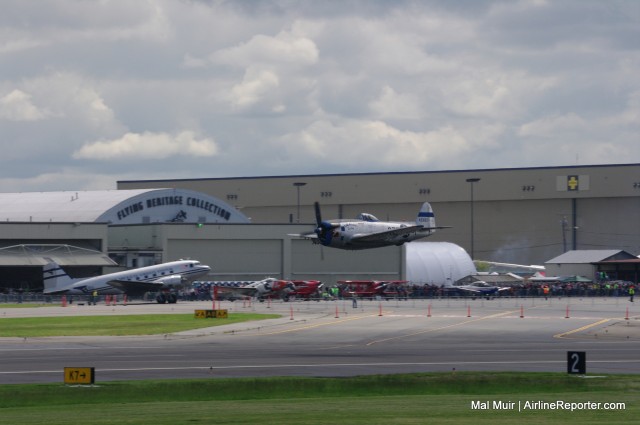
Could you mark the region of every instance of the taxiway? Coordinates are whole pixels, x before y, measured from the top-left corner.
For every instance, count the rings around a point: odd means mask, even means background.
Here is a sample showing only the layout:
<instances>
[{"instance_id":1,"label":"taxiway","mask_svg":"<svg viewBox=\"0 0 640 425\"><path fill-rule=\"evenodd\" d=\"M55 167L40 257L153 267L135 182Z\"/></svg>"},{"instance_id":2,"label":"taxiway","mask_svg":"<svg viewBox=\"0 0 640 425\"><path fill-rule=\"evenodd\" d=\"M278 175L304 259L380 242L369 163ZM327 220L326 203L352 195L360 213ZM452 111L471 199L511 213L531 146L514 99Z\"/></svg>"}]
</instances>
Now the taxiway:
<instances>
[{"instance_id":1,"label":"taxiway","mask_svg":"<svg viewBox=\"0 0 640 425\"><path fill-rule=\"evenodd\" d=\"M118 380L278 376L338 376L445 371L535 371L566 372L568 351L584 351L587 355L587 374L640 373L640 309L625 298L587 298L519 299L503 298L490 300L452 299L392 301L360 301L356 309L350 301L243 303L222 302L220 307L231 312L260 312L281 314L281 318L233 325L224 325L171 334L128 337L88 337L0 338L0 384L62 382L64 367L95 367L96 382ZM193 314L194 310L212 308L211 302L183 302L175 305L59 306L22 309L0 309L0 319L12 317L135 314Z\"/></svg>"}]
</instances>

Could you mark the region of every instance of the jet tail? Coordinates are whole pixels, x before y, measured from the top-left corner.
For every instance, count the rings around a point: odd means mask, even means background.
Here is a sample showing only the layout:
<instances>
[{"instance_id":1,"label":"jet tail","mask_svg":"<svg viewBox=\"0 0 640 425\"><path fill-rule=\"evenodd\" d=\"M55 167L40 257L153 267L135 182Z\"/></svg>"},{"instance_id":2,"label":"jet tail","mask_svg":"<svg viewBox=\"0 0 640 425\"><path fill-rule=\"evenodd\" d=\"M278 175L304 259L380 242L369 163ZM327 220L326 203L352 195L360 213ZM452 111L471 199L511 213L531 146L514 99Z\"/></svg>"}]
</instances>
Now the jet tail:
<instances>
[{"instance_id":1,"label":"jet tail","mask_svg":"<svg viewBox=\"0 0 640 425\"><path fill-rule=\"evenodd\" d=\"M416 223L417 225L421 225L425 228L429 228L436 229L435 218L431 205L428 202L424 202L417 216Z\"/></svg>"},{"instance_id":2,"label":"jet tail","mask_svg":"<svg viewBox=\"0 0 640 425\"><path fill-rule=\"evenodd\" d=\"M67 290L69 285L73 283L73 279L56 263L50 259L50 262L43 266L43 272L44 294L49 294L63 292Z\"/></svg>"}]
</instances>

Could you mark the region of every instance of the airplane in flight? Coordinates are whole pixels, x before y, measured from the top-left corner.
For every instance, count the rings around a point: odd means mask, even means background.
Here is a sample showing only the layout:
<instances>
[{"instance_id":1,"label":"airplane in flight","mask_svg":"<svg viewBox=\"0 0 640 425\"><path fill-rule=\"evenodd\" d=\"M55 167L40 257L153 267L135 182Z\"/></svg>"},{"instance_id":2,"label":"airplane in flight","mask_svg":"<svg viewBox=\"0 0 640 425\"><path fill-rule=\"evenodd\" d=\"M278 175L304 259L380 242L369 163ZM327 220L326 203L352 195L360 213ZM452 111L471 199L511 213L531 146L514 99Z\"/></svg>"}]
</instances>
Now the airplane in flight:
<instances>
[{"instance_id":1,"label":"airplane in flight","mask_svg":"<svg viewBox=\"0 0 640 425\"><path fill-rule=\"evenodd\" d=\"M87 278L73 279L56 263L51 259L43 268L44 294L92 295L96 291L99 295L122 294L134 295L160 291L156 299L158 303L177 303L177 297L173 289L208 273L212 268L195 260L180 260Z\"/></svg>"},{"instance_id":2,"label":"airplane in flight","mask_svg":"<svg viewBox=\"0 0 640 425\"><path fill-rule=\"evenodd\" d=\"M361 213L354 219L339 219L326 221L322 220L319 203L315 202L316 227L312 233L288 235L310 239L315 243L325 246L348 250L357 250L381 247L393 245L399 246L407 242L426 237L434 233L436 229L448 228L451 226L436 226L434 213L428 201L423 204L414 222L387 222L381 221L371 214L367 213Z\"/></svg>"}]
</instances>

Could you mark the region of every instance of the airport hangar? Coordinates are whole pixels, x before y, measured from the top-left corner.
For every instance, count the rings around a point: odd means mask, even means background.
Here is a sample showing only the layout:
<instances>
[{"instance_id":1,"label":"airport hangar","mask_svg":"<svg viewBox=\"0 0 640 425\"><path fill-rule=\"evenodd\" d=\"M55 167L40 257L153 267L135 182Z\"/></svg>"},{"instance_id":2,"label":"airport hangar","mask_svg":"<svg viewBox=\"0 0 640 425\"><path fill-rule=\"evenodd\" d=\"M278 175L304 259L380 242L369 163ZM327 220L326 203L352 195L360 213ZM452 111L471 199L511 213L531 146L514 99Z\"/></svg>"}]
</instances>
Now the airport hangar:
<instances>
[{"instance_id":1,"label":"airport hangar","mask_svg":"<svg viewBox=\"0 0 640 425\"><path fill-rule=\"evenodd\" d=\"M0 286L33 288L41 284L42 250L51 258L51 244L95 250L107 255L122 267L136 267L182 258L195 258L213 267L209 280L251 280L271 276L292 279L319 279L329 284L341 279L409 280L437 284L456 280L474 272L467 251L479 260L538 265L571 249L622 249L636 255L640 252L640 164L555 167L508 169L320 175L133 181L118 181L118 190L110 191L0 194ZM348 251L326 248L286 235L311 231L315 227L314 201L321 202L323 219L353 217L360 212L369 212L384 220L413 220L422 202L429 201L435 210L437 224L451 226L418 243L360 251ZM78 252L67 253L56 259L75 276L97 275L109 260L105 255L79 256ZM622 264L620 269L633 268L631 275L638 275L638 264ZM416 258L430 267L407 266ZM197 199L194 206L184 204L188 198ZM421 270L417 279L413 270Z\"/></svg>"},{"instance_id":2,"label":"airport hangar","mask_svg":"<svg viewBox=\"0 0 640 425\"><path fill-rule=\"evenodd\" d=\"M201 280L256 280L270 276L289 279L318 279L330 285L341 279L358 279L397 280L416 275L421 276L418 280L431 283L455 281L476 271L469 256L461 247L445 242L430 244L427 250L424 244L415 244L409 249L394 247L354 252L347 252L321 248L310 242L287 235L309 231L313 226L305 224L250 223L249 218L224 201L206 194L186 189L155 189L22 193L0 193L0 292L12 289L36 291L42 288L42 266L52 260L63 266L72 277L86 277L133 267L140 267L183 258L196 259L212 267L212 272ZM418 264L407 268L407 259Z\"/></svg>"},{"instance_id":3,"label":"airport hangar","mask_svg":"<svg viewBox=\"0 0 640 425\"><path fill-rule=\"evenodd\" d=\"M118 181L118 189L133 189L163 187L191 189L224 199L248 216L254 224L307 223L306 229L311 230L315 224L314 201L320 202L323 219L355 217L359 212L368 212L383 220L414 220L422 201L430 201L436 217L436 225L447 225L453 228L440 230L426 240L451 242L464 248L474 260L521 264L541 264L570 250L613 249L640 255L640 164L605 165L379 173L278 176L274 177L212 178L169 180ZM318 256L317 250L307 254Z\"/></svg>"}]
</instances>

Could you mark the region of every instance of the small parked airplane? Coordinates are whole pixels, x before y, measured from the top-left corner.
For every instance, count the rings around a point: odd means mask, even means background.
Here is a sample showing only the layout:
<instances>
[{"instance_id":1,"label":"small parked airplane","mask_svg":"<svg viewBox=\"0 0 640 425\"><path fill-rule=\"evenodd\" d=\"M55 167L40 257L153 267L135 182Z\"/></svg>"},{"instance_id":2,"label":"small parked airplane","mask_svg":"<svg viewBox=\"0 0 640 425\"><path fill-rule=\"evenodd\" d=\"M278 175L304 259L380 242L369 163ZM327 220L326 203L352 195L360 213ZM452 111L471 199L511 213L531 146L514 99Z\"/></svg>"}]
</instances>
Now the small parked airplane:
<instances>
[{"instance_id":1,"label":"small parked airplane","mask_svg":"<svg viewBox=\"0 0 640 425\"><path fill-rule=\"evenodd\" d=\"M222 298L231 299L236 299L244 297L254 297L261 301L269 297L274 298L286 298L287 294L295 290L295 286L291 281L285 280L281 280L270 277L259 281L223 281L201 282L201 284L207 284L217 289L213 290Z\"/></svg>"},{"instance_id":2,"label":"small parked airplane","mask_svg":"<svg viewBox=\"0 0 640 425\"><path fill-rule=\"evenodd\" d=\"M484 297L489 299L511 289L510 287L500 287L489 284L483 281L477 281L472 284L466 285L457 285L447 286L443 289L446 291L456 291L468 294L472 296L472 298L480 297Z\"/></svg>"},{"instance_id":3,"label":"small parked airplane","mask_svg":"<svg viewBox=\"0 0 640 425\"><path fill-rule=\"evenodd\" d=\"M177 295L170 290L209 272L211 268L194 260L181 260L112 273L89 278L73 279L52 259L43 268L44 294L90 295L95 291L99 294L143 294L147 292L161 291L157 298L158 303L177 303Z\"/></svg>"},{"instance_id":4,"label":"small parked airplane","mask_svg":"<svg viewBox=\"0 0 640 425\"><path fill-rule=\"evenodd\" d=\"M405 286L409 281L387 281L365 280L339 280L337 282L343 297L354 297L352 296L367 298L379 297L387 299L392 298L402 298L406 299L408 296L408 291Z\"/></svg>"},{"instance_id":5,"label":"small parked airplane","mask_svg":"<svg viewBox=\"0 0 640 425\"><path fill-rule=\"evenodd\" d=\"M323 286L323 282L316 280L294 280L290 282L292 282L295 288L295 290L286 294L285 301L288 301L290 297L310 300L311 299L320 300L322 296L321 290Z\"/></svg>"},{"instance_id":6,"label":"small parked airplane","mask_svg":"<svg viewBox=\"0 0 640 425\"><path fill-rule=\"evenodd\" d=\"M290 236L302 237L325 246L349 250L356 250L374 248L395 245L399 246L407 242L426 237L434 233L436 229L448 228L450 226L435 226L435 219L433 211L429 203L425 202L420 209L415 222L382 222L370 213L360 213L356 219L341 219L326 221L322 221L319 203L315 202L315 212L317 226L313 233L301 234L290 234Z\"/></svg>"}]
</instances>

